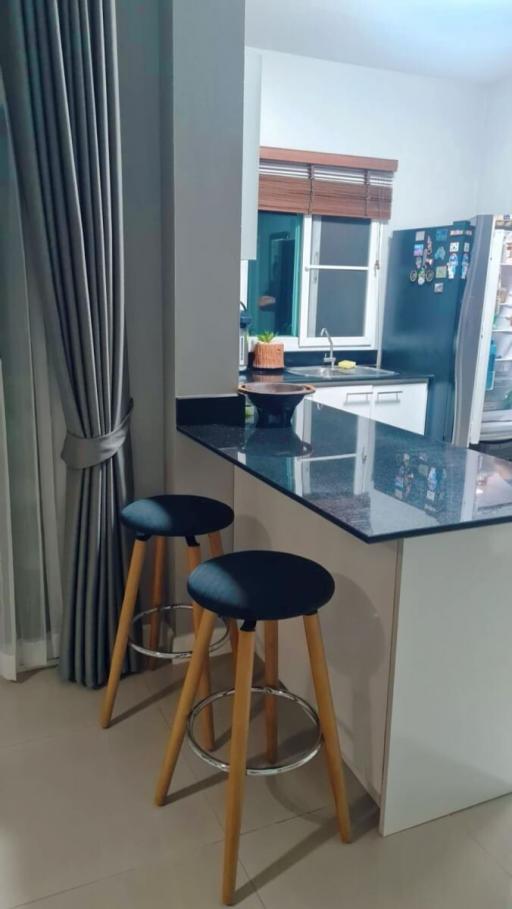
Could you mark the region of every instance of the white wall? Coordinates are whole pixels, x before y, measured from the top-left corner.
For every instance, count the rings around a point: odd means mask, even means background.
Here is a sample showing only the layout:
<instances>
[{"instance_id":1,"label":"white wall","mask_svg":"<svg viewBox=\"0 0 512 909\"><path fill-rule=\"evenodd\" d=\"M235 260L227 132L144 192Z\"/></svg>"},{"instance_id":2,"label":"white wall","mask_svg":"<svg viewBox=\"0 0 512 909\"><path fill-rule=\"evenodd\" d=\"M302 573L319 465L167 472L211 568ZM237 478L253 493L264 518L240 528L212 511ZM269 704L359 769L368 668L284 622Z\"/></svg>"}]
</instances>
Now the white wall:
<instances>
[{"instance_id":1,"label":"white wall","mask_svg":"<svg viewBox=\"0 0 512 909\"><path fill-rule=\"evenodd\" d=\"M246 48L244 64L243 127L242 197L241 228L241 260L255 259L257 255L258 195L259 185L260 110L261 106L261 78L262 66L261 55L250 48Z\"/></svg>"},{"instance_id":2,"label":"white wall","mask_svg":"<svg viewBox=\"0 0 512 909\"><path fill-rule=\"evenodd\" d=\"M174 0L174 144L175 166L175 305L176 355L176 396L233 392L237 378L241 206L244 39L244 4L238 0L217 0L212 4L201 0Z\"/></svg>"},{"instance_id":3,"label":"white wall","mask_svg":"<svg viewBox=\"0 0 512 909\"><path fill-rule=\"evenodd\" d=\"M205 488L204 473L210 474L209 494L232 499L232 480L214 468L205 470L202 462L174 456L174 395L232 392L237 379L241 191L244 4L236 0L220 0L210 7L197 0L162 0L150 4L142 0L124 0L118 7L119 68L122 133L127 338L131 393L135 401L131 434L134 458L135 496L151 495L176 485L193 490L198 485Z\"/></svg>"},{"instance_id":4,"label":"white wall","mask_svg":"<svg viewBox=\"0 0 512 909\"><path fill-rule=\"evenodd\" d=\"M239 319L244 48L244 2L239 0L217 0L212 4L197 0L173 0L174 210L174 262L175 396L233 393L237 386ZM170 474L170 486L173 491L207 495L233 504L233 467L178 434ZM176 546L177 578L185 578L183 546ZM232 532L224 534L226 547L232 546ZM182 584L178 583L178 596L182 594Z\"/></svg>"},{"instance_id":5,"label":"white wall","mask_svg":"<svg viewBox=\"0 0 512 909\"><path fill-rule=\"evenodd\" d=\"M122 150L125 252L125 290L127 339L130 388L134 403L131 426L135 490L136 497L155 494L162 491L164 482L164 445L163 422L164 395L172 395L173 389L164 389L163 366L161 261L161 216L159 74L159 5L141 0L124 0L117 7Z\"/></svg>"},{"instance_id":6,"label":"white wall","mask_svg":"<svg viewBox=\"0 0 512 909\"><path fill-rule=\"evenodd\" d=\"M478 212L483 213L508 213L512 211L512 95L509 78L499 81L488 87L489 102L486 122L484 131L485 137L485 153L483 159L478 199Z\"/></svg>"},{"instance_id":7,"label":"white wall","mask_svg":"<svg viewBox=\"0 0 512 909\"><path fill-rule=\"evenodd\" d=\"M486 88L467 83L405 74L261 50L263 58L261 144L347 154L395 158L400 162L394 189L391 229L432 225L472 216L477 212L477 191L484 143L483 126L486 102Z\"/></svg>"}]
</instances>

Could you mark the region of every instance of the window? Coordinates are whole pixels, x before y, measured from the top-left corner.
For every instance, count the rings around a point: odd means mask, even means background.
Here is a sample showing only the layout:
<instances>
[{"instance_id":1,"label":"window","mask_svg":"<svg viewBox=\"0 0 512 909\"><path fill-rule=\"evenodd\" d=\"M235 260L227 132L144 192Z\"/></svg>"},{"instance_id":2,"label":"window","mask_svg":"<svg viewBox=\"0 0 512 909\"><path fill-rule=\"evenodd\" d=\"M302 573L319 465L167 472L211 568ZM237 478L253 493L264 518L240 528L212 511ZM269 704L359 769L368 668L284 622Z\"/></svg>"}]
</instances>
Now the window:
<instances>
[{"instance_id":1,"label":"window","mask_svg":"<svg viewBox=\"0 0 512 909\"><path fill-rule=\"evenodd\" d=\"M251 334L256 335L266 331L285 336L298 336L300 271L302 232L302 216L292 213L271 212L265 211L258 214L257 260L249 262L247 299L248 309L252 319Z\"/></svg>"},{"instance_id":2,"label":"window","mask_svg":"<svg viewBox=\"0 0 512 909\"><path fill-rule=\"evenodd\" d=\"M338 348L375 348L377 343L379 262L382 225L391 217L393 178L399 164L396 160L261 146L259 168L259 212L256 262L242 263L242 297L252 317L252 335L269 330L280 335L287 349L327 347L319 332L326 327Z\"/></svg>"},{"instance_id":3,"label":"window","mask_svg":"<svg viewBox=\"0 0 512 909\"><path fill-rule=\"evenodd\" d=\"M368 219L265 211L259 211L258 222L257 258L248 265L247 305L252 318L251 335L258 335L265 330L285 337L288 347L326 347L325 338L320 337L321 329L326 327L338 347L371 347L376 345L377 316L379 224Z\"/></svg>"},{"instance_id":4,"label":"window","mask_svg":"<svg viewBox=\"0 0 512 909\"><path fill-rule=\"evenodd\" d=\"M326 216L306 216L304 220L304 245L301 287L301 310L299 338L301 346L325 346L325 340L320 338L320 331L325 327L339 347L373 347L376 342L378 276L378 224L369 220Z\"/></svg>"}]
</instances>

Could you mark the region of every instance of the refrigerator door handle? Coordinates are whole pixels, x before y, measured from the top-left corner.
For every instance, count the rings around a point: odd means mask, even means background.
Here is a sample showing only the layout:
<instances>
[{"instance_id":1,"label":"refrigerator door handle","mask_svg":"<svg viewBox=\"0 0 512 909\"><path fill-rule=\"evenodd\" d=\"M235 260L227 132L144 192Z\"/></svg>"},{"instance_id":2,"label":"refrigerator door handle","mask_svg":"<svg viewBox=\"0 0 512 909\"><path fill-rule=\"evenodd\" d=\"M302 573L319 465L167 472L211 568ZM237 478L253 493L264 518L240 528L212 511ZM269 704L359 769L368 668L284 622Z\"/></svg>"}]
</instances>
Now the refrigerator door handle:
<instances>
[{"instance_id":1,"label":"refrigerator door handle","mask_svg":"<svg viewBox=\"0 0 512 909\"><path fill-rule=\"evenodd\" d=\"M461 305L455 341L454 370L454 408L452 442L466 448L472 440L471 436L472 420L475 410L476 398L481 391L482 380L484 337L488 328L488 309L494 307L497 276L491 267L494 238L494 215L477 216L473 239L470 264Z\"/></svg>"}]
</instances>

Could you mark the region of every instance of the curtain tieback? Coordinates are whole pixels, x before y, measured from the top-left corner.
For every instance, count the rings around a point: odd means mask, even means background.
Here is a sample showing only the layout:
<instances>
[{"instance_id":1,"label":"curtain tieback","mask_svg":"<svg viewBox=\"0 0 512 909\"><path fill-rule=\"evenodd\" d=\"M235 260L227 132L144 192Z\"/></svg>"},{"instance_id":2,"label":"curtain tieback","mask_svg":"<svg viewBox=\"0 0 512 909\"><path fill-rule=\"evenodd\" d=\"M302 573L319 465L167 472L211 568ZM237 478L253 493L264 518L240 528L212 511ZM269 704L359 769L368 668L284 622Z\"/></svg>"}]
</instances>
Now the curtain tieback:
<instances>
[{"instance_id":1,"label":"curtain tieback","mask_svg":"<svg viewBox=\"0 0 512 909\"><path fill-rule=\"evenodd\" d=\"M110 432L100 436L92 437L83 437L67 432L61 456L69 468L76 469L83 469L96 466L112 458L124 443L128 435L131 412L133 407L133 400L130 400L127 412L122 421Z\"/></svg>"}]
</instances>

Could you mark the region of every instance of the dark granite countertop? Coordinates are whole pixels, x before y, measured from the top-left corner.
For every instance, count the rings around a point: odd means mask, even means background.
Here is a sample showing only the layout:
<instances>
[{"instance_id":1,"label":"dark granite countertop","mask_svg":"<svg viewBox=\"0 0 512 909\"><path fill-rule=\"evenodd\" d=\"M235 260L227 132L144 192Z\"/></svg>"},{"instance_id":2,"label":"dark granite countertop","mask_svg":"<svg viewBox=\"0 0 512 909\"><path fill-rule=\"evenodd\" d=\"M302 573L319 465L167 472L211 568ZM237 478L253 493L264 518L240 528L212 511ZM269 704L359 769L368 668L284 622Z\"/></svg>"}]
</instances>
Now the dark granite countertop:
<instances>
[{"instance_id":1,"label":"dark granite countertop","mask_svg":"<svg viewBox=\"0 0 512 909\"><path fill-rule=\"evenodd\" d=\"M224 458L368 543L512 521L512 463L440 442L306 400L297 409L290 429L256 428L253 417L244 416L244 408L239 404L233 419L232 398L197 399L194 417L188 421L184 408L179 414L179 431Z\"/></svg>"},{"instance_id":2,"label":"dark granite countertop","mask_svg":"<svg viewBox=\"0 0 512 909\"><path fill-rule=\"evenodd\" d=\"M266 371L249 368L240 375L240 382L306 382L313 385L332 386L351 384L394 384L408 384L432 380L432 375L400 372L394 375L383 375L363 376L347 372L341 372L339 377L334 378L311 377L307 375L307 367L304 367L304 373L303 377L286 369L279 371ZM371 364L361 364L365 366Z\"/></svg>"}]
</instances>

